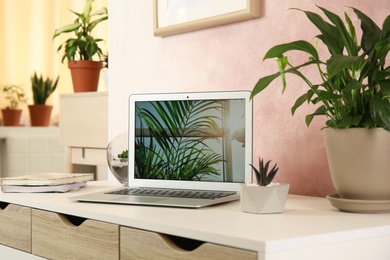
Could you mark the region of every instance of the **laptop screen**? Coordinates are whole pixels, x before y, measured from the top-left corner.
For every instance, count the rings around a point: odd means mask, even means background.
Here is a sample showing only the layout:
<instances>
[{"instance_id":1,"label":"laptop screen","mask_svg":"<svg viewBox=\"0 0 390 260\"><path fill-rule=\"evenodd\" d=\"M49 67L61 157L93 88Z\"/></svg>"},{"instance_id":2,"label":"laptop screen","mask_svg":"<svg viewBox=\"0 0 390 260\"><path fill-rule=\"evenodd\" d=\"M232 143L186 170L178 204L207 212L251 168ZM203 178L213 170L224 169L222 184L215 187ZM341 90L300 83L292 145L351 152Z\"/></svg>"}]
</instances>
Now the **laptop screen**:
<instances>
[{"instance_id":1,"label":"laptop screen","mask_svg":"<svg viewBox=\"0 0 390 260\"><path fill-rule=\"evenodd\" d=\"M137 183L147 183L162 187L161 183L169 183L169 187L181 187L186 183L194 183L194 187L207 183L211 186L219 186L215 184L228 183L235 185L248 181L248 167L251 162L252 138L252 120L251 107L249 103L249 92L224 92L186 93L147 95L133 95L130 99L130 122L129 127L134 130L129 132L129 159L130 163L129 168L130 186L133 181Z\"/></svg>"}]
</instances>

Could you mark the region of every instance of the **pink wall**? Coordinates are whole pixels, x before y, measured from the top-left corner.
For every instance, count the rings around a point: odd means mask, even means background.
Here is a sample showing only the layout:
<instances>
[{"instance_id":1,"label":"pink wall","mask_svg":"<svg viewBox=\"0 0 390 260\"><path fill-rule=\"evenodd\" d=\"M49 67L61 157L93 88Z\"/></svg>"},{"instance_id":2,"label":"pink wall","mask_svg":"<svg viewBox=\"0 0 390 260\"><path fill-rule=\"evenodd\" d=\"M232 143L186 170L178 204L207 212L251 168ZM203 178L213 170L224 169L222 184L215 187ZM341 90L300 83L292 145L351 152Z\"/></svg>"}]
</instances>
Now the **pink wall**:
<instances>
[{"instance_id":1,"label":"pink wall","mask_svg":"<svg viewBox=\"0 0 390 260\"><path fill-rule=\"evenodd\" d=\"M111 137L127 130L127 98L131 93L148 92L183 91L252 89L259 77L278 71L274 61L262 62L262 57L269 48L277 44L300 39L312 41L317 32L301 12L287 9L294 7L306 10L317 11L315 3L340 14L346 10L355 21L355 17L346 6L354 6L372 17L381 26L385 16L390 13L390 0L378 0L371 2L363 0L353 1L299 0L289 1L275 0L269 1L263 0L263 14L261 18L199 31L161 38L153 36L152 11L152 1L138 1L117 0L109 2L110 18L109 30L110 60L110 125ZM278 162L280 169L277 180L290 183L290 193L319 196L324 196L335 192L330 177L321 129L324 123L324 119L316 119L308 129L305 124L304 116L313 111L313 107L303 106L292 118L290 109L296 98L307 90L300 80L290 77L287 91L282 96L280 82L254 98L254 164L259 156Z\"/></svg>"}]
</instances>

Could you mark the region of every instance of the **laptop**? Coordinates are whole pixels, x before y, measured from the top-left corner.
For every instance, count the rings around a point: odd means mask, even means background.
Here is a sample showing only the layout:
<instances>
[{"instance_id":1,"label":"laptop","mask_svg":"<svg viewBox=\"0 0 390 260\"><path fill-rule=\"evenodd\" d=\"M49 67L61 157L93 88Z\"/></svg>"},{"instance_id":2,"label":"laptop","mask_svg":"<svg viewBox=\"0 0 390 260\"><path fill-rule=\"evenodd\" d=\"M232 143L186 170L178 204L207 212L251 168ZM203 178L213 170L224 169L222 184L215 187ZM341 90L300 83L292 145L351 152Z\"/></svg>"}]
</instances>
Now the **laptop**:
<instances>
[{"instance_id":1,"label":"laptop","mask_svg":"<svg viewBox=\"0 0 390 260\"><path fill-rule=\"evenodd\" d=\"M71 198L76 201L177 207L198 208L240 199L239 198L240 183L251 183L252 143L252 104L249 91L219 91L213 92L134 94L129 97L128 137L129 159L128 173L129 185L120 189L83 195Z\"/></svg>"}]
</instances>

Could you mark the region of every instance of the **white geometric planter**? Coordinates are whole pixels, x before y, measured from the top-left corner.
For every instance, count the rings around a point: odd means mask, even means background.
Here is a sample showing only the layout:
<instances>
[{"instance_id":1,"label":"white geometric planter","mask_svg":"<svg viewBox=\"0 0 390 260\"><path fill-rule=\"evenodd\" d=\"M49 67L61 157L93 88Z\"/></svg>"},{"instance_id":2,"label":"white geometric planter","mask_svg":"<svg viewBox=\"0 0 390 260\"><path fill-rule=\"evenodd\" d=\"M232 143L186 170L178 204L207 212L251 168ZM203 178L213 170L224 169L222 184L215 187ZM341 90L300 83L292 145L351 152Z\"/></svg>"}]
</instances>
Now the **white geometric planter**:
<instances>
[{"instance_id":1,"label":"white geometric planter","mask_svg":"<svg viewBox=\"0 0 390 260\"><path fill-rule=\"evenodd\" d=\"M267 186L261 186L250 184L241 184L240 192L241 200L241 209L243 212L261 214L279 213L283 212L289 189L289 184L277 183L272 183Z\"/></svg>"}]
</instances>

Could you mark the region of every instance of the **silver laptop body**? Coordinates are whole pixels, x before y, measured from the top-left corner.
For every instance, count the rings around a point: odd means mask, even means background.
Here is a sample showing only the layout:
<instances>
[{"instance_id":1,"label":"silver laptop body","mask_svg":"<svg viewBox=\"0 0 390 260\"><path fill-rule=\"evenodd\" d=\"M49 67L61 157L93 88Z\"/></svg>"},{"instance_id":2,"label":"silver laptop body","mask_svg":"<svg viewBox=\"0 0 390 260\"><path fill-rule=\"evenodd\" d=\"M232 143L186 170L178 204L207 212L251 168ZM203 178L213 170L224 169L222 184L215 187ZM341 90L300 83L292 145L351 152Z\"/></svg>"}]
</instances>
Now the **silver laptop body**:
<instances>
[{"instance_id":1,"label":"silver laptop body","mask_svg":"<svg viewBox=\"0 0 390 260\"><path fill-rule=\"evenodd\" d=\"M214 92L140 94L131 95L129 99L129 119L128 123L129 145L129 186L119 190L131 188L146 188L153 193L157 190L199 193L209 193L222 192L223 196L216 198L190 198L186 195L182 197L172 197L165 195L132 195L112 194L118 190L83 195L70 198L82 202L94 202L128 204L197 208L239 199L240 183L251 183L252 143L252 104L249 91L218 91Z\"/></svg>"}]
</instances>

